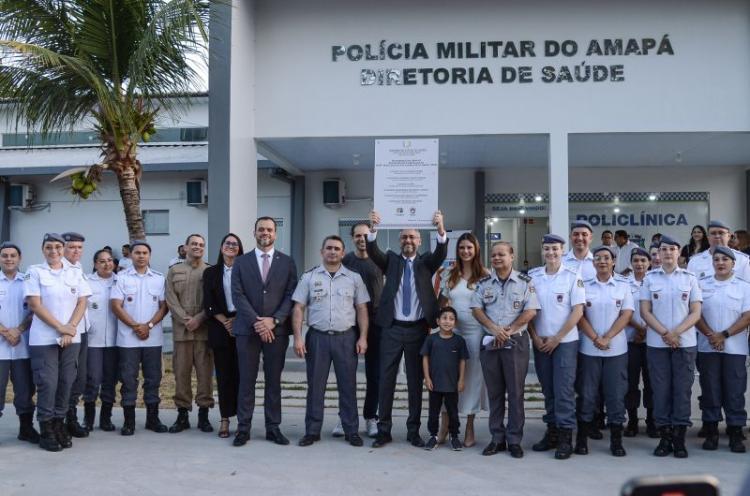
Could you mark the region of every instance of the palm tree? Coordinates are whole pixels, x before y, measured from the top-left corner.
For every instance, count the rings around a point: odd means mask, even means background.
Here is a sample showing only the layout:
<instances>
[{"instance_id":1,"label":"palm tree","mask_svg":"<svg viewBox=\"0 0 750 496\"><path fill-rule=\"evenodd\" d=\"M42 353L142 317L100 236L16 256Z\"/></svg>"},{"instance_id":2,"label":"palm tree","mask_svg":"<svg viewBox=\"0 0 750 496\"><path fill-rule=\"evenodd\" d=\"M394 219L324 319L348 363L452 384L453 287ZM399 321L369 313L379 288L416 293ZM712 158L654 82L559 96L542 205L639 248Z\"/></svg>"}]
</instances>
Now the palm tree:
<instances>
[{"instance_id":1,"label":"palm tree","mask_svg":"<svg viewBox=\"0 0 750 496\"><path fill-rule=\"evenodd\" d=\"M90 122L101 141L101 161L89 167L69 170L57 177L72 177L71 191L86 200L106 170L116 173L130 240L146 238L140 204L140 183L142 168L137 155L139 142L148 140L154 132L155 118L160 111L176 111L189 105L188 95L196 90L201 79L194 62L206 58L209 0L0 0L0 99L5 99L15 117L15 124L47 136L71 130L77 125Z\"/></svg>"}]
</instances>

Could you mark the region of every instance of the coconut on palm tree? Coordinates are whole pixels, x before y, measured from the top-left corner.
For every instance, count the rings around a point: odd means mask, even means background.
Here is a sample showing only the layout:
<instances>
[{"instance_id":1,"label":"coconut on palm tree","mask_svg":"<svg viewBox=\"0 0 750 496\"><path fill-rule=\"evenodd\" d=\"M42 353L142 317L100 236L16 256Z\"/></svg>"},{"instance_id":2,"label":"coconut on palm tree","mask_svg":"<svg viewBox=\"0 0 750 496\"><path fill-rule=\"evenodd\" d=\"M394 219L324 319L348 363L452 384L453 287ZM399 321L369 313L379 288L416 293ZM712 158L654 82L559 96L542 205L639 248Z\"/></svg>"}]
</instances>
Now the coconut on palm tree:
<instances>
[{"instance_id":1,"label":"coconut on palm tree","mask_svg":"<svg viewBox=\"0 0 750 496\"><path fill-rule=\"evenodd\" d=\"M155 120L159 112L180 110L189 104L188 95L197 89L202 79L195 65L207 56L209 1L203 0L0 0L0 95L15 117L16 125L47 135L73 130L74 126L91 125L98 134L101 144L100 163L68 170L59 176L71 178L71 192L85 200L95 189L105 170L117 175L129 239L145 239L145 233L140 204L140 183L142 168L138 158L138 143L149 140L155 131Z\"/></svg>"}]
</instances>

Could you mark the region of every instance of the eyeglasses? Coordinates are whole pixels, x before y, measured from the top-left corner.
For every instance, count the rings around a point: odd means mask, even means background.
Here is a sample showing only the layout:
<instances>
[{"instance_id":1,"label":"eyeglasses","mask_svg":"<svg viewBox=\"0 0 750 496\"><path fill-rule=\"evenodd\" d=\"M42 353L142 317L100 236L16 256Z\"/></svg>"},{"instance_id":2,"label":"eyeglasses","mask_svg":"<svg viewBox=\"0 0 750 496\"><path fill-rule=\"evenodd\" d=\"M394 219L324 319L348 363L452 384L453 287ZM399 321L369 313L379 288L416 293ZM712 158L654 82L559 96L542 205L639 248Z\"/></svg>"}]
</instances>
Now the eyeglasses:
<instances>
[{"instance_id":1,"label":"eyeglasses","mask_svg":"<svg viewBox=\"0 0 750 496\"><path fill-rule=\"evenodd\" d=\"M239 247L239 243L230 241L225 241L224 244L225 247L234 248L235 248Z\"/></svg>"}]
</instances>

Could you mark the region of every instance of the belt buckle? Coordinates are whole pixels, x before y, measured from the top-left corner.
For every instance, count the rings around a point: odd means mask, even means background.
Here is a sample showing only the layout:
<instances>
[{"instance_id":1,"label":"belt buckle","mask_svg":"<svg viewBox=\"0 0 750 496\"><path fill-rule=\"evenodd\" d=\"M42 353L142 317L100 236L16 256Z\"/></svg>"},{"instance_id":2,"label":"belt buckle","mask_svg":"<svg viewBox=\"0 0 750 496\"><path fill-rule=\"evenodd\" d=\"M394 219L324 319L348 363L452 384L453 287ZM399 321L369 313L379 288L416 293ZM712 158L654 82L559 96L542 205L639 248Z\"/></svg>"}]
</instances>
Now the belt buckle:
<instances>
[{"instance_id":1,"label":"belt buckle","mask_svg":"<svg viewBox=\"0 0 750 496\"><path fill-rule=\"evenodd\" d=\"M325 332L327 333L327 334L331 336L337 333L334 332L336 331L329 330Z\"/></svg>"}]
</instances>

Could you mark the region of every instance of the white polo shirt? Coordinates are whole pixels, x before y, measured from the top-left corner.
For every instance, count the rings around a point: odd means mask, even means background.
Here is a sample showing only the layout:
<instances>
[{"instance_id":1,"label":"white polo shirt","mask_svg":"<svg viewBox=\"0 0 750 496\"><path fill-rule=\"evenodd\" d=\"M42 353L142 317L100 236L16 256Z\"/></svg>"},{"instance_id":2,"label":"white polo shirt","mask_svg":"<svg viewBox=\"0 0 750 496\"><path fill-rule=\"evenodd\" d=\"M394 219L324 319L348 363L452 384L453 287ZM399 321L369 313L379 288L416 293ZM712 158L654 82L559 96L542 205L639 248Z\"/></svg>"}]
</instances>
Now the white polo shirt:
<instances>
[{"instance_id":1,"label":"white polo shirt","mask_svg":"<svg viewBox=\"0 0 750 496\"><path fill-rule=\"evenodd\" d=\"M646 275L639 296L639 301L651 301L653 315L664 327L671 331L688 316L690 303L702 301L701 291L696 277L685 269L677 268L669 275L661 267L650 271ZM693 326L680 335L680 348L697 346L697 329ZM662 348L668 347L662 339L661 335L649 326L647 334L647 346Z\"/></svg>"},{"instance_id":2,"label":"white polo shirt","mask_svg":"<svg viewBox=\"0 0 750 496\"><path fill-rule=\"evenodd\" d=\"M596 278L585 281L584 285L586 301L584 308L584 315L598 336L602 336L608 332L612 325L619 317L623 310L633 310L633 299L629 283L611 276L607 282L601 282ZM622 355L628 351L626 334L623 330L610 340L610 350L599 350L585 334L580 337L580 352L588 356L605 357L612 357Z\"/></svg>"},{"instance_id":3,"label":"white polo shirt","mask_svg":"<svg viewBox=\"0 0 750 496\"><path fill-rule=\"evenodd\" d=\"M117 277L114 273L110 278L103 279L96 273L89 276L87 280L91 289L92 294L88 301L88 313L90 326L88 332L88 346L96 348L109 347L116 346L117 326L117 319L111 309L110 300L111 289L117 281Z\"/></svg>"},{"instance_id":4,"label":"white polo shirt","mask_svg":"<svg viewBox=\"0 0 750 496\"><path fill-rule=\"evenodd\" d=\"M725 281L719 281L713 276L707 276L699 280L703 296L702 316L708 325L716 332L721 332L727 329L739 319L744 312L750 311L750 283L733 276ZM748 333L747 329L725 340L723 352L727 354L740 355L748 355ZM698 351L705 353L719 352L710 345L707 337L698 332Z\"/></svg>"},{"instance_id":5,"label":"white polo shirt","mask_svg":"<svg viewBox=\"0 0 750 496\"><path fill-rule=\"evenodd\" d=\"M0 323L3 327L10 328L17 327L25 319L29 312L27 303L24 300L24 279L25 275L21 272L17 272L14 279L10 280L4 273L0 271ZM16 360L29 358L29 350L28 346L29 338L29 332L28 331L21 333L21 338L17 345L13 346L5 339L0 336L0 360Z\"/></svg>"},{"instance_id":6,"label":"white polo shirt","mask_svg":"<svg viewBox=\"0 0 750 496\"><path fill-rule=\"evenodd\" d=\"M147 323L158 310L161 302L165 300L165 277L160 273L148 267L146 274L138 274L136 268L132 267L118 274L118 279L111 289L110 300L122 300L125 312L137 323ZM163 331L161 322L155 325L150 331L149 337L145 340L141 340L130 327L118 320L118 329L116 342L118 347L132 348L143 347L154 347L163 345Z\"/></svg>"},{"instance_id":7,"label":"white polo shirt","mask_svg":"<svg viewBox=\"0 0 750 496\"><path fill-rule=\"evenodd\" d=\"M24 297L39 296L42 304L58 321L64 324L68 322L74 311L79 298L91 296L91 291L81 270L75 266L63 264L63 268L54 270L46 263L31 266L28 271L24 283ZM57 340L61 335L55 330L35 315L30 329L29 344L33 346L40 346L57 344ZM73 343L80 343L80 331L73 338Z\"/></svg>"},{"instance_id":8,"label":"white polo shirt","mask_svg":"<svg viewBox=\"0 0 750 496\"><path fill-rule=\"evenodd\" d=\"M538 336L543 337L550 337L557 334L565 321L569 316L574 306L585 303L585 296L584 285L576 270L561 264L560 268L557 273L548 275L544 266L533 269L528 273L533 281L539 304L541 308L534 319L534 327ZM577 325L573 327L560 342L565 343L572 342L579 339Z\"/></svg>"}]
</instances>

